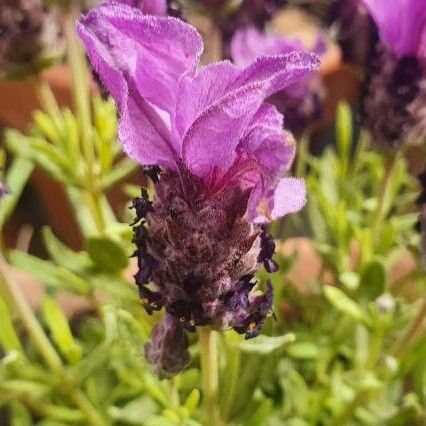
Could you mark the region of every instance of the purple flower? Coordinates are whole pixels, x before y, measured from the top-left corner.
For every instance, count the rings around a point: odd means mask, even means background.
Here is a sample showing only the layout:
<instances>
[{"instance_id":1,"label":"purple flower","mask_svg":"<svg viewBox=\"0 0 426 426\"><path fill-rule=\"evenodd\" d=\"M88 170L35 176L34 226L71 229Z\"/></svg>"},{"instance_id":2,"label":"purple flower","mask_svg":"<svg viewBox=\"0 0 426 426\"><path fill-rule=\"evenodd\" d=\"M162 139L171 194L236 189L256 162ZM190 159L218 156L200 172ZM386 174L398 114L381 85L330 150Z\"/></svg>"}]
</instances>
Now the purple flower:
<instances>
[{"instance_id":1,"label":"purple flower","mask_svg":"<svg viewBox=\"0 0 426 426\"><path fill-rule=\"evenodd\" d=\"M406 56L426 57L426 6L424 0L396 0L392 1L386 0L363 0L370 12L378 28L380 39L384 44L390 48L395 55L399 58Z\"/></svg>"},{"instance_id":2,"label":"purple flower","mask_svg":"<svg viewBox=\"0 0 426 426\"><path fill-rule=\"evenodd\" d=\"M371 131L374 143L383 148L396 148L405 143L421 141L426 135L426 119L424 113L424 106L426 98L426 8L423 0L399 0L392 2L381 0L364 0L373 17L378 29L380 41L377 45L375 54L371 62L368 76L365 86L365 97L363 101L363 112L365 125Z\"/></svg>"},{"instance_id":3,"label":"purple flower","mask_svg":"<svg viewBox=\"0 0 426 426\"><path fill-rule=\"evenodd\" d=\"M118 4L104 4L93 10L78 22L78 32L85 45L93 66L117 103L120 114L119 136L128 155L149 168L156 188L156 198L151 203L145 192L134 202L137 218L134 237L139 270L135 277L143 303L148 313L164 308L168 314L164 322L153 330L153 338L147 349L147 357L155 369L172 374L185 365L186 354L182 349L179 362L170 359L164 352L187 347L186 335L178 330L194 331L196 326L208 324L220 329L232 327L251 338L270 312L272 300L268 290L263 297L251 295L232 309L224 301L224 296L237 289L242 278L254 274L259 267L262 229L259 224L299 210L305 203L304 182L298 179L281 177L290 167L294 154L294 145L282 129L282 117L274 107L264 102L272 94L287 87L317 68L318 60L314 54L298 52L259 58L242 70L226 60L197 69L202 49L201 38L194 28L175 18L147 16L137 9Z\"/></svg>"},{"instance_id":4,"label":"purple flower","mask_svg":"<svg viewBox=\"0 0 426 426\"><path fill-rule=\"evenodd\" d=\"M288 86L277 94L273 96L271 100L284 115L286 127L296 133L300 133L308 125L321 116L324 93L324 89L318 74L312 73ZM293 38L288 38L277 35L268 35L253 27L247 27L236 32L231 42L231 53L233 60L238 66L242 67L246 66L257 57L265 55L277 55L297 51L302 52L306 49L300 40ZM322 55L325 51L325 41L322 36L318 36L315 45L311 51L318 55Z\"/></svg>"}]
</instances>

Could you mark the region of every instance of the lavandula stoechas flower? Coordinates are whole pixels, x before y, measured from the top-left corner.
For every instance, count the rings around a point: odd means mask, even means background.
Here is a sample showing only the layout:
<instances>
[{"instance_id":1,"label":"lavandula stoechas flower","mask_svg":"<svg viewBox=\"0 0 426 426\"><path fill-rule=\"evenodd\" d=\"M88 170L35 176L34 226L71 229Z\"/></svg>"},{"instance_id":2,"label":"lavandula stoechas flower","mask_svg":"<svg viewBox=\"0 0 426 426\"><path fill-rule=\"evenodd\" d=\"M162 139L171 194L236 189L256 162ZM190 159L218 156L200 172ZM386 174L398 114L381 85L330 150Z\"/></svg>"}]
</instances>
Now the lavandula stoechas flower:
<instances>
[{"instance_id":1,"label":"lavandula stoechas flower","mask_svg":"<svg viewBox=\"0 0 426 426\"><path fill-rule=\"evenodd\" d=\"M93 66L117 103L120 114L119 136L128 155L143 165L151 166L148 172L154 182L156 193L154 200L149 200L146 191L133 202L137 217L134 234L139 269L135 277L143 304L148 313L164 308L167 313L165 319L153 329L151 341L146 347L147 359L161 376L172 375L184 367L188 360L186 331L194 331L196 326L209 325L219 329L233 328L247 337L255 336L271 309L272 297L270 284L264 293L255 290L254 274L262 263L272 271L273 242L261 224L299 210L305 203L304 182L298 179L280 177L289 169L294 153L294 146L282 129L282 117L274 107L264 102L266 98L292 84L317 67L318 59L314 54L296 52L288 54L260 58L241 70L227 60L197 69L202 49L202 39L193 27L177 19L144 15L135 8L110 3L99 6L79 21L78 30Z\"/></svg>"},{"instance_id":2,"label":"lavandula stoechas flower","mask_svg":"<svg viewBox=\"0 0 426 426\"><path fill-rule=\"evenodd\" d=\"M299 134L310 124L321 117L324 95L324 88L318 73L311 73L273 96L271 101L285 117L285 123L286 127L296 134ZM252 26L236 31L231 43L231 53L233 61L239 66L246 66L258 56L269 55L284 54L293 51L302 51L307 50L300 39L271 34L264 33ZM325 53L325 39L320 35L318 35L315 44L311 51L318 55Z\"/></svg>"},{"instance_id":3,"label":"lavandula stoechas flower","mask_svg":"<svg viewBox=\"0 0 426 426\"><path fill-rule=\"evenodd\" d=\"M54 15L46 9L41 0L2 0L0 4L0 76L15 77L37 72L49 63L48 58L54 50L58 50L59 30Z\"/></svg>"},{"instance_id":4,"label":"lavandula stoechas flower","mask_svg":"<svg viewBox=\"0 0 426 426\"><path fill-rule=\"evenodd\" d=\"M358 66L363 67L367 64L370 59L377 41L377 33L375 25L371 16L363 0L334 0L331 4L327 20L331 25L336 37L337 41L341 47L344 60Z\"/></svg>"},{"instance_id":5,"label":"lavandula stoechas flower","mask_svg":"<svg viewBox=\"0 0 426 426\"><path fill-rule=\"evenodd\" d=\"M380 41L375 52L365 90L365 97L363 101L363 113L366 126L371 132L374 142L383 148L397 148L407 142L416 142L426 138L426 5L424 0L364 0L378 28Z\"/></svg>"}]
</instances>

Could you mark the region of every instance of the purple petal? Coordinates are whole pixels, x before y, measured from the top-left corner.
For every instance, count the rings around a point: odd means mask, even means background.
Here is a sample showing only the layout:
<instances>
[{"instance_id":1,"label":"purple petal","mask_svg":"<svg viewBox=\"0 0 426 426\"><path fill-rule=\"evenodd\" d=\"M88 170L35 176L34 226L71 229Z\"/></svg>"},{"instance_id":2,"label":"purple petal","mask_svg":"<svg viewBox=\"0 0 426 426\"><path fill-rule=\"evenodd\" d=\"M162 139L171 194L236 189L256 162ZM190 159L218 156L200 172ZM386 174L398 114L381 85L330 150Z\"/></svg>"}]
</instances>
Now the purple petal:
<instances>
[{"instance_id":1,"label":"purple petal","mask_svg":"<svg viewBox=\"0 0 426 426\"><path fill-rule=\"evenodd\" d=\"M113 0L116 2L140 9L144 14L147 14L161 16L165 16L167 13L167 0Z\"/></svg>"},{"instance_id":2,"label":"purple petal","mask_svg":"<svg viewBox=\"0 0 426 426\"><path fill-rule=\"evenodd\" d=\"M319 63L317 56L313 54L296 52L285 55L259 58L248 67L242 71L232 84L232 90L228 90L224 95L199 114L184 136L182 144L182 155L184 162L192 173L203 178L209 178L215 170L227 170L236 159L236 148L245 131L263 102L269 96L293 83L318 67Z\"/></svg>"},{"instance_id":3,"label":"purple petal","mask_svg":"<svg viewBox=\"0 0 426 426\"><path fill-rule=\"evenodd\" d=\"M298 212L306 203L306 190L304 180L290 177L281 179L273 192L267 197L262 198L259 192L253 196L252 205L249 214L249 218L256 223L265 223L279 218L285 215Z\"/></svg>"},{"instance_id":4,"label":"purple petal","mask_svg":"<svg viewBox=\"0 0 426 426\"><path fill-rule=\"evenodd\" d=\"M283 117L276 108L272 105L265 103L259 108L245 134L238 148L246 151L253 155L266 175L271 176L275 176L289 170L294 158L295 152L295 144L289 139L289 135L283 130Z\"/></svg>"},{"instance_id":5,"label":"purple petal","mask_svg":"<svg viewBox=\"0 0 426 426\"><path fill-rule=\"evenodd\" d=\"M177 94L178 79L185 73L194 72L202 50L202 43L199 35L193 27L173 18L167 18L147 16L137 9L122 5L106 3L94 9L81 19L78 28L81 35L82 27L108 51L110 59L116 68L126 80L133 80L140 93L145 100L166 111L173 110ZM105 55L104 51L89 52L89 56L96 61L98 54ZM117 94L112 93L115 98Z\"/></svg>"},{"instance_id":6,"label":"purple petal","mask_svg":"<svg viewBox=\"0 0 426 426\"><path fill-rule=\"evenodd\" d=\"M257 56L268 56L288 53L294 51L300 51L304 50L302 43L296 39L290 39L273 35L266 35L253 26L237 30L231 42L231 55L234 62L240 67L244 67L250 64Z\"/></svg>"},{"instance_id":7,"label":"purple petal","mask_svg":"<svg viewBox=\"0 0 426 426\"><path fill-rule=\"evenodd\" d=\"M222 61L216 63L210 64L202 68L195 77L188 75L183 76L180 82L176 104L176 109L174 119L175 126L174 131L174 146L180 148L182 138L194 120L215 101L224 95L240 72L236 66L228 61Z\"/></svg>"},{"instance_id":8,"label":"purple petal","mask_svg":"<svg viewBox=\"0 0 426 426\"><path fill-rule=\"evenodd\" d=\"M388 45L395 53L399 57L414 54L420 54L425 49L426 33L426 6L424 0L400 0L396 1L382 0L364 0L379 29L381 41Z\"/></svg>"},{"instance_id":9,"label":"purple petal","mask_svg":"<svg viewBox=\"0 0 426 426\"><path fill-rule=\"evenodd\" d=\"M170 131L166 128L170 118L165 113L173 110L177 92L178 81L182 74L194 72L202 47L200 37L192 27L172 18L158 18L151 16L144 16L139 10L123 5L106 3L93 10L78 22L77 30L85 46L92 64L104 84L118 104L121 116L119 134L126 151L131 157L144 164L161 164L175 169L176 155L170 143Z\"/></svg>"}]
</instances>

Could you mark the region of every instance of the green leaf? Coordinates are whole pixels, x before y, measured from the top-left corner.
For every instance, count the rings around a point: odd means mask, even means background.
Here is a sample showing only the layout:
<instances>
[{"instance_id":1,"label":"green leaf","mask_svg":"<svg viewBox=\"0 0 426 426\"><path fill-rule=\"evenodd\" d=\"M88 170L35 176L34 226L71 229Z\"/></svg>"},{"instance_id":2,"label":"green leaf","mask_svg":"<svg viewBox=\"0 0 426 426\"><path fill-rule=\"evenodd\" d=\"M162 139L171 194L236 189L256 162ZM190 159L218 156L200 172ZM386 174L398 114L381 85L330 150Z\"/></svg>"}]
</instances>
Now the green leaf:
<instances>
[{"instance_id":1,"label":"green leaf","mask_svg":"<svg viewBox=\"0 0 426 426\"><path fill-rule=\"evenodd\" d=\"M194 409L195 410L198 406L200 399L200 391L197 389L193 389L187 398L184 403L184 406L188 411L190 415Z\"/></svg>"},{"instance_id":2,"label":"green leaf","mask_svg":"<svg viewBox=\"0 0 426 426\"><path fill-rule=\"evenodd\" d=\"M158 413L159 409L158 405L150 398L145 395L128 403L122 408L116 407L114 406L109 408L109 413L112 418L117 422L123 422L127 424L140 425L144 423L146 419Z\"/></svg>"},{"instance_id":3,"label":"green leaf","mask_svg":"<svg viewBox=\"0 0 426 426\"><path fill-rule=\"evenodd\" d=\"M33 114L33 120L35 124L42 133L51 141L56 143L60 140L60 136L53 120L49 115L37 109Z\"/></svg>"},{"instance_id":4,"label":"green leaf","mask_svg":"<svg viewBox=\"0 0 426 426\"><path fill-rule=\"evenodd\" d=\"M33 424L30 412L23 404L17 401L13 401L10 407L10 426L32 426Z\"/></svg>"},{"instance_id":5,"label":"green leaf","mask_svg":"<svg viewBox=\"0 0 426 426\"><path fill-rule=\"evenodd\" d=\"M92 267L93 267L93 263L87 253L82 251L80 252L75 252L63 244L54 234L50 227L46 226L42 228L42 235L45 246L52 259L60 266L62 266L71 271L79 273L86 271Z\"/></svg>"},{"instance_id":6,"label":"green leaf","mask_svg":"<svg viewBox=\"0 0 426 426\"><path fill-rule=\"evenodd\" d=\"M125 178L133 173L139 166L139 164L129 159L125 158L113 166L111 170L107 175L102 178L101 186L105 190L111 187L119 181Z\"/></svg>"},{"instance_id":7,"label":"green leaf","mask_svg":"<svg viewBox=\"0 0 426 426\"><path fill-rule=\"evenodd\" d=\"M86 239L87 247L87 251L91 258L100 270L114 273L118 273L127 267L129 259L125 251L119 243L107 237L90 237Z\"/></svg>"},{"instance_id":8,"label":"green leaf","mask_svg":"<svg viewBox=\"0 0 426 426\"><path fill-rule=\"evenodd\" d=\"M15 331L8 307L0 296L0 344L6 353L15 350L22 352L22 348L19 340Z\"/></svg>"},{"instance_id":9,"label":"green leaf","mask_svg":"<svg viewBox=\"0 0 426 426\"><path fill-rule=\"evenodd\" d=\"M336 287L330 286L328 285L324 287L324 292L325 296L330 303L338 310L343 313L358 321L366 322L366 316L359 306L350 298L342 291Z\"/></svg>"},{"instance_id":10,"label":"green leaf","mask_svg":"<svg viewBox=\"0 0 426 426\"><path fill-rule=\"evenodd\" d=\"M41 307L41 311L45 322L51 333L53 340L70 364L74 364L81 359L82 350L79 344L75 341L66 317L60 307L53 298L45 295Z\"/></svg>"},{"instance_id":11,"label":"green leaf","mask_svg":"<svg viewBox=\"0 0 426 426\"><path fill-rule=\"evenodd\" d=\"M336 135L339 153L341 160L348 161L351 147L352 137L352 115L350 105L346 102L340 102L337 107L336 128Z\"/></svg>"},{"instance_id":12,"label":"green leaf","mask_svg":"<svg viewBox=\"0 0 426 426\"><path fill-rule=\"evenodd\" d=\"M369 300L374 300L382 294L384 293L386 284L386 275L385 270L382 264L378 261L372 261L366 265L363 269L361 273L360 286L359 290L361 295L365 297Z\"/></svg>"},{"instance_id":13,"label":"green leaf","mask_svg":"<svg viewBox=\"0 0 426 426\"><path fill-rule=\"evenodd\" d=\"M292 358L301 359L314 359L318 357L319 353L319 348L315 343L311 342L297 342L292 344L287 348L287 352Z\"/></svg>"},{"instance_id":14,"label":"green leaf","mask_svg":"<svg viewBox=\"0 0 426 426\"><path fill-rule=\"evenodd\" d=\"M1 199L0 206L0 228L2 227L13 211L29 178L34 168L34 166L32 162L21 157L16 157L9 167L5 178L5 182L11 193Z\"/></svg>"},{"instance_id":15,"label":"green leaf","mask_svg":"<svg viewBox=\"0 0 426 426\"><path fill-rule=\"evenodd\" d=\"M289 344L295 341L295 335L292 333L285 334L287 335L273 337L269 336L261 335L252 340L243 341L238 344L238 347L241 351L251 353L256 353L262 355L266 355L284 347Z\"/></svg>"},{"instance_id":16,"label":"green leaf","mask_svg":"<svg viewBox=\"0 0 426 426\"><path fill-rule=\"evenodd\" d=\"M359 281L360 281L359 275L355 272L351 271L347 271L339 275L339 279L340 281L347 289L352 290L356 289L359 285Z\"/></svg>"},{"instance_id":17,"label":"green leaf","mask_svg":"<svg viewBox=\"0 0 426 426\"><path fill-rule=\"evenodd\" d=\"M67 290L79 294L85 295L90 294L92 288L88 281L81 278L77 275L62 267L55 265L49 261L45 261L21 251L17 250L12 250L9 255L9 259L11 264L29 274L52 288Z\"/></svg>"}]
</instances>

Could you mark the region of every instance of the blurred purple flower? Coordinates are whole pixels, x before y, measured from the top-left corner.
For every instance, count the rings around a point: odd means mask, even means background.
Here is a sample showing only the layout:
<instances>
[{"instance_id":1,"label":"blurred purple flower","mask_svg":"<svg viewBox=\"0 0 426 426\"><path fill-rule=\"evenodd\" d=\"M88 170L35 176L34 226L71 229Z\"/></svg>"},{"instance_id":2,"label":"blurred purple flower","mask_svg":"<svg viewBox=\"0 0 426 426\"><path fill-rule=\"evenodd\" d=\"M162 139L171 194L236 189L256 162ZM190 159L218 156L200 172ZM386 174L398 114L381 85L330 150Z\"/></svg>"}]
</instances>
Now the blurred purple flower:
<instances>
[{"instance_id":1,"label":"blurred purple flower","mask_svg":"<svg viewBox=\"0 0 426 426\"><path fill-rule=\"evenodd\" d=\"M388 46L395 55L399 58L409 56L426 57L426 5L424 0L363 0L371 14L378 28L381 42Z\"/></svg>"},{"instance_id":2,"label":"blurred purple flower","mask_svg":"<svg viewBox=\"0 0 426 426\"><path fill-rule=\"evenodd\" d=\"M276 94L270 99L282 114L284 115L286 127L296 134L300 133L310 124L321 116L324 96L324 89L320 78L317 73L312 73L288 86L283 90ZM301 40L277 35L268 35L251 26L237 31L234 36L231 42L231 53L234 63L241 67L246 66L257 57L267 55L277 55L297 51L302 52L306 50ZM319 56L325 53L326 48L324 36L318 35L316 42L312 50L312 52Z\"/></svg>"},{"instance_id":3,"label":"blurred purple flower","mask_svg":"<svg viewBox=\"0 0 426 426\"><path fill-rule=\"evenodd\" d=\"M366 126L371 132L375 143L382 148L396 148L407 142L417 142L426 137L426 116L424 112L424 106L426 102L426 6L424 0L396 0L392 2L385 0L364 0L378 28L380 41L376 48L376 52L372 60L366 85L363 106L364 119Z\"/></svg>"},{"instance_id":4,"label":"blurred purple flower","mask_svg":"<svg viewBox=\"0 0 426 426\"><path fill-rule=\"evenodd\" d=\"M147 350L148 359L157 371L175 373L176 365L183 367L186 352L182 349L180 363L163 353L188 346L180 327L192 332L198 326L209 324L218 328L233 328L249 337L255 336L271 308L270 289L262 296L250 293L231 309L222 299L231 292L236 292L242 277L252 277L260 265L261 235L266 234L259 224L299 210L305 203L304 182L298 179L281 177L290 167L294 154L294 146L282 129L282 117L274 107L264 102L272 94L287 87L318 67L318 59L314 54L297 52L260 58L241 70L227 60L197 69L203 46L199 35L193 27L173 18L147 16L135 8L109 3L100 6L79 20L78 30L93 66L117 103L120 114L119 136L128 155L143 165L155 167L149 170L155 184L156 196L151 204L145 192L133 203L137 216L134 237L139 270L135 277L143 303L148 313L164 308L168 314L162 325L157 326Z\"/></svg>"}]
</instances>

